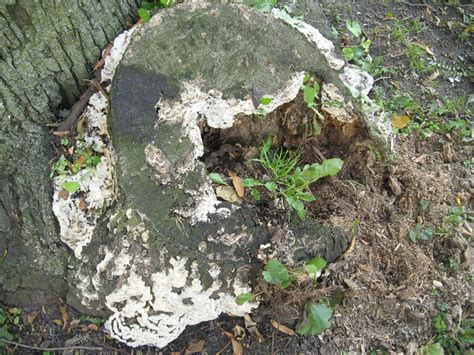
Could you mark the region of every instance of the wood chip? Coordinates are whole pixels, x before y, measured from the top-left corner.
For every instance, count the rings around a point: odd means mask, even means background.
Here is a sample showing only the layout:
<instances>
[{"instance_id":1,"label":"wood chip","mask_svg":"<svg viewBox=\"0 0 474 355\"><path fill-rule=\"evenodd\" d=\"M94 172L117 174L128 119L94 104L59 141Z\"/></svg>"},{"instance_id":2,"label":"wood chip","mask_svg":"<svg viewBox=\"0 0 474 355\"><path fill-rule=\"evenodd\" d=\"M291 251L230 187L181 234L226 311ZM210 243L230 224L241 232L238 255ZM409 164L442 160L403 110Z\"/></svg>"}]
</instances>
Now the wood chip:
<instances>
[{"instance_id":1,"label":"wood chip","mask_svg":"<svg viewBox=\"0 0 474 355\"><path fill-rule=\"evenodd\" d=\"M281 324L274 320L270 320L271 325L276 329L281 332L290 336L296 335L295 334L294 330L286 326Z\"/></svg>"}]
</instances>

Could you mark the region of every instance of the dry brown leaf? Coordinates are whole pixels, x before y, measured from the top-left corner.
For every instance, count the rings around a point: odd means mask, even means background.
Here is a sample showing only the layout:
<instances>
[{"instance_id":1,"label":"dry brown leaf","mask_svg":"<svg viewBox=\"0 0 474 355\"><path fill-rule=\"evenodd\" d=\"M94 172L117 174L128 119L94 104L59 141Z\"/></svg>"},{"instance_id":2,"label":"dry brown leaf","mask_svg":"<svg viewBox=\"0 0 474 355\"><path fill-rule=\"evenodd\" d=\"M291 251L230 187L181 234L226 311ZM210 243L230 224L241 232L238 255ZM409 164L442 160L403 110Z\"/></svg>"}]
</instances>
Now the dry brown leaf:
<instances>
[{"instance_id":1,"label":"dry brown leaf","mask_svg":"<svg viewBox=\"0 0 474 355\"><path fill-rule=\"evenodd\" d=\"M246 314L244 317L245 327L250 334L256 338L259 342L263 342L264 341L264 337L263 336L259 331L257 327L257 324L251 319L250 315Z\"/></svg>"},{"instance_id":2,"label":"dry brown leaf","mask_svg":"<svg viewBox=\"0 0 474 355\"><path fill-rule=\"evenodd\" d=\"M59 137L65 137L69 135L70 131L54 131L52 134Z\"/></svg>"},{"instance_id":3,"label":"dry brown leaf","mask_svg":"<svg viewBox=\"0 0 474 355\"><path fill-rule=\"evenodd\" d=\"M432 50L426 45L422 43L417 42L413 42L413 44L414 44L420 48L424 50L429 54L434 57L435 56Z\"/></svg>"},{"instance_id":4,"label":"dry brown leaf","mask_svg":"<svg viewBox=\"0 0 474 355\"><path fill-rule=\"evenodd\" d=\"M86 203L84 199L81 199L79 203L78 207L83 211L87 209L87 207Z\"/></svg>"},{"instance_id":5,"label":"dry brown leaf","mask_svg":"<svg viewBox=\"0 0 474 355\"><path fill-rule=\"evenodd\" d=\"M37 317L39 315L40 311L39 310L30 313L26 315L26 321L28 325L31 325Z\"/></svg>"},{"instance_id":6,"label":"dry brown leaf","mask_svg":"<svg viewBox=\"0 0 474 355\"><path fill-rule=\"evenodd\" d=\"M64 324L63 323L60 319L56 319L52 320L53 323L59 326L60 325Z\"/></svg>"},{"instance_id":7,"label":"dry brown leaf","mask_svg":"<svg viewBox=\"0 0 474 355\"><path fill-rule=\"evenodd\" d=\"M245 192L242 179L236 175L236 173L232 171L231 170L228 174L231 179L236 192L237 192L238 197L243 197Z\"/></svg>"},{"instance_id":8,"label":"dry brown leaf","mask_svg":"<svg viewBox=\"0 0 474 355\"><path fill-rule=\"evenodd\" d=\"M204 350L205 341L203 340L192 340L188 345L185 350L185 354L202 353Z\"/></svg>"},{"instance_id":9,"label":"dry brown leaf","mask_svg":"<svg viewBox=\"0 0 474 355\"><path fill-rule=\"evenodd\" d=\"M91 323L87 325L87 330L94 331L98 331L99 329L97 325L93 323Z\"/></svg>"},{"instance_id":10,"label":"dry brown leaf","mask_svg":"<svg viewBox=\"0 0 474 355\"><path fill-rule=\"evenodd\" d=\"M218 186L216 189L216 196L226 201L233 203L239 201L239 198L236 192L233 187L227 186Z\"/></svg>"},{"instance_id":11,"label":"dry brown leaf","mask_svg":"<svg viewBox=\"0 0 474 355\"><path fill-rule=\"evenodd\" d=\"M281 324L274 320L270 320L271 325L276 329L283 333L288 335L291 336L295 335L295 334L294 330L286 326Z\"/></svg>"},{"instance_id":12,"label":"dry brown leaf","mask_svg":"<svg viewBox=\"0 0 474 355\"><path fill-rule=\"evenodd\" d=\"M236 325L233 330L235 337L240 338L242 338L241 339L245 337L245 329L239 325Z\"/></svg>"},{"instance_id":13,"label":"dry brown leaf","mask_svg":"<svg viewBox=\"0 0 474 355\"><path fill-rule=\"evenodd\" d=\"M110 53L111 47L112 49L112 43L109 43L106 47L102 53L102 57L93 68L93 72L101 68L105 63L105 59Z\"/></svg>"},{"instance_id":14,"label":"dry brown leaf","mask_svg":"<svg viewBox=\"0 0 474 355\"><path fill-rule=\"evenodd\" d=\"M61 199L67 200L69 196L69 192L65 190L61 190L58 194L58 197Z\"/></svg>"},{"instance_id":15,"label":"dry brown leaf","mask_svg":"<svg viewBox=\"0 0 474 355\"><path fill-rule=\"evenodd\" d=\"M62 318L62 323L63 321L64 327L65 327L68 321L69 316L68 315L65 307L63 306L59 306L59 310Z\"/></svg>"},{"instance_id":16,"label":"dry brown leaf","mask_svg":"<svg viewBox=\"0 0 474 355\"><path fill-rule=\"evenodd\" d=\"M405 127L410 123L410 119L408 115L404 114L402 115L393 115L392 117L391 124L392 122L392 127L397 129L401 129Z\"/></svg>"},{"instance_id":17,"label":"dry brown leaf","mask_svg":"<svg viewBox=\"0 0 474 355\"><path fill-rule=\"evenodd\" d=\"M8 254L8 248L5 248L3 251L2 255L0 259L4 259Z\"/></svg>"},{"instance_id":18,"label":"dry brown leaf","mask_svg":"<svg viewBox=\"0 0 474 355\"><path fill-rule=\"evenodd\" d=\"M436 67L436 69L431 75L426 78L426 81L432 81L439 77L440 73L438 69Z\"/></svg>"},{"instance_id":19,"label":"dry brown leaf","mask_svg":"<svg viewBox=\"0 0 474 355\"><path fill-rule=\"evenodd\" d=\"M243 347L241 343L234 337L235 338L231 338L232 346L234 355L243 355L244 353Z\"/></svg>"}]
</instances>

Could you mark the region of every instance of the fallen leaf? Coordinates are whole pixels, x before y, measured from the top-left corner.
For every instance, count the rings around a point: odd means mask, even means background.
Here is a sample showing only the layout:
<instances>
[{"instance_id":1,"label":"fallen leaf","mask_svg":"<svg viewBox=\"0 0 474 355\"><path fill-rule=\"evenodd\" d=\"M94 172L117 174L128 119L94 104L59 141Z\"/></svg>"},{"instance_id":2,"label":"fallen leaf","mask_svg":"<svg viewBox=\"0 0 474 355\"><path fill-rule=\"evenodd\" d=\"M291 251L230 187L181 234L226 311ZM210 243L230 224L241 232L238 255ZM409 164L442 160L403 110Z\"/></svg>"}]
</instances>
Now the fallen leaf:
<instances>
[{"instance_id":1,"label":"fallen leaf","mask_svg":"<svg viewBox=\"0 0 474 355\"><path fill-rule=\"evenodd\" d=\"M295 335L295 331L290 328L286 326L281 324L274 320L270 320L271 325L276 329L283 333L291 336Z\"/></svg>"},{"instance_id":2,"label":"fallen leaf","mask_svg":"<svg viewBox=\"0 0 474 355\"><path fill-rule=\"evenodd\" d=\"M60 199L67 200L69 196L69 192L65 190L61 190L58 194L58 196Z\"/></svg>"},{"instance_id":3,"label":"fallen leaf","mask_svg":"<svg viewBox=\"0 0 474 355\"><path fill-rule=\"evenodd\" d=\"M436 69L431 75L426 78L426 81L432 81L439 77L440 73L438 69L436 67Z\"/></svg>"},{"instance_id":4,"label":"fallen leaf","mask_svg":"<svg viewBox=\"0 0 474 355\"><path fill-rule=\"evenodd\" d=\"M426 45L422 43L416 42L414 42L412 43L426 51L429 54L434 57L435 56L432 50Z\"/></svg>"},{"instance_id":5,"label":"fallen leaf","mask_svg":"<svg viewBox=\"0 0 474 355\"><path fill-rule=\"evenodd\" d=\"M87 325L87 330L96 331L100 330L99 329L97 325L93 323L91 323Z\"/></svg>"},{"instance_id":6,"label":"fallen leaf","mask_svg":"<svg viewBox=\"0 0 474 355\"><path fill-rule=\"evenodd\" d=\"M410 119L409 116L404 114L405 115L393 115L392 117L391 124L392 122L392 127L397 129L401 129L405 127L410 123Z\"/></svg>"},{"instance_id":7,"label":"fallen leaf","mask_svg":"<svg viewBox=\"0 0 474 355\"><path fill-rule=\"evenodd\" d=\"M65 307L63 306L59 306L59 310L62 318L62 322L64 323L64 327L65 327L68 321L69 316L68 315Z\"/></svg>"},{"instance_id":8,"label":"fallen leaf","mask_svg":"<svg viewBox=\"0 0 474 355\"><path fill-rule=\"evenodd\" d=\"M1 259L4 259L8 254L8 250L9 249L5 248L2 254Z\"/></svg>"},{"instance_id":9,"label":"fallen leaf","mask_svg":"<svg viewBox=\"0 0 474 355\"><path fill-rule=\"evenodd\" d=\"M59 137L65 137L69 135L70 131L54 131L52 134Z\"/></svg>"},{"instance_id":10,"label":"fallen leaf","mask_svg":"<svg viewBox=\"0 0 474 355\"><path fill-rule=\"evenodd\" d=\"M39 315L40 311L39 310L30 313L26 315L26 321L28 325L31 325L37 317Z\"/></svg>"},{"instance_id":11,"label":"fallen leaf","mask_svg":"<svg viewBox=\"0 0 474 355\"><path fill-rule=\"evenodd\" d=\"M234 355L243 355L244 353L242 344L236 339L235 338L231 338L232 346Z\"/></svg>"},{"instance_id":12,"label":"fallen leaf","mask_svg":"<svg viewBox=\"0 0 474 355\"><path fill-rule=\"evenodd\" d=\"M79 203L78 207L83 211L87 209L87 207L86 203L84 199L81 199Z\"/></svg>"},{"instance_id":13,"label":"fallen leaf","mask_svg":"<svg viewBox=\"0 0 474 355\"><path fill-rule=\"evenodd\" d=\"M230 171L228 174L231 179L236 192L239 197L243 197L245 192L243 185L243 182L241 178L237 176L235 172Z\"/></svg>"},{"instance_id":14,"label":"fallen leaf","mask_svg":"<svg viewBox=\"0 0 474 355\"><path fill-rule=\"evenodd\" d=\"M239 325L236 325L233 330L234 336L241 339L245 337L245 329Z\"/></svg>"},{"instance_id":15,"label":"fallen leaf","mask_svg":"<svg viewBox=\"0 0 474 355\"><path fill-rule=\"evenodd\" d=\"M218 186L216 189L216 196L226 201L233 203L239 201L239 198L236 192L233 187L227 186Z\"/></svg>"},{"instance_id":16,"label":"fallen leaf","mask_svg":"<svg viewBox=\"0 0 474 355\"><path fill-rule=\"evenodd\" d=\"M201 353L204 352L204 348L205 342L204 340L192 340L188 345L185 350L185 354Z\"/></svg>"},{"instance_id":17,"label":"fallen leaf","mask_svg":"<svg viewBox=\"0 0 474 355\"><path fill-rule=\"evenodd\" d=\"M259 331L257 327L257 324L251 319L250 315L246 314L244 317L245 327L250 334L256 338L259 342L263 342L264 341L264 337L263 336Z\"/></svg>"},{"instance_id":18,"label":"fallen leaf","mask_svg":"<svg viewBox=\"0 0 474 355\"><path fill-rule=\"evenodd\" d=\"M53 322L53 323L57 325L58 325L58 326L63 324L61 320L59 319L55 319L51 321Z\"/></svg>"}]
</instances>

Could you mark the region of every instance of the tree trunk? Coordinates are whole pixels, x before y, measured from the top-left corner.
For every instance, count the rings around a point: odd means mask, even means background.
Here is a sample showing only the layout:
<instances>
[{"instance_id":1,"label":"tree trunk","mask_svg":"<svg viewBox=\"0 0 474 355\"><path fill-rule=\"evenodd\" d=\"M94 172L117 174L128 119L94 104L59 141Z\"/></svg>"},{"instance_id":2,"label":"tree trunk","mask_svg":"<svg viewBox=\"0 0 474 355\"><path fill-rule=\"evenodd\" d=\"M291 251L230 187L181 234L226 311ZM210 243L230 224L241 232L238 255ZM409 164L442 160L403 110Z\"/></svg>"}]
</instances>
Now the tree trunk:
<instances>
[{"instance_id":1,"label":"tree trunk","mask_svg":"<svg viewBox=\"0 0 474 355\"><path fill-rule=\"evenodd\" d=\"M72 106L87 85L92 68L100 57L101 50L125 28L132 24L136 13L138 0L110 0L106 1L88 0L55 1L7 0L0 3L0 70L2 74L0 87L0 302L17 305L46 302L63 293L66 287L65 275L68 252L59 239L57 223L51 209L51 186L48 163L54 156L48 125L54 122L58 108Z\"/></svg>"}]
</instances>

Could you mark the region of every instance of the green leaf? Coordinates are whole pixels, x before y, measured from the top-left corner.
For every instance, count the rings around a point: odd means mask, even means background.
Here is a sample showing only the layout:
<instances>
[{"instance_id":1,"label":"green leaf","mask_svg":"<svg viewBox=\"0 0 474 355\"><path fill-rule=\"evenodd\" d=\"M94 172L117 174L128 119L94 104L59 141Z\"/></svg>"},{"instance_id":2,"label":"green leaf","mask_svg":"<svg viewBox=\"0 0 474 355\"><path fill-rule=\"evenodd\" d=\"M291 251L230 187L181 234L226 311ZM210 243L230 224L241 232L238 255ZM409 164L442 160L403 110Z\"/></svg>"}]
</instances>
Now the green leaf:
<instances>
[{"instance_id":1,"label":"green leaf","mask_svg":"<svg viewBox=\"0 0 474 355\"><path fill-rule=\"evenodd\" d=\"M440 343L433 343L421 347L416 353L416 354L423 355L444 355L444 350Z\"/></svg>"},{"instance_id":2,"label":"green leaf","mask_svg":"<svg viewBox=\"0 0 474 355\"><path fill-rule=\"evenodd\" d=\"M174 4L175 0L160 0L160 4L164 7L169 7Z\"/></svg>"},{"instance_id":3,"label":"green leaf","mask_svg":"<svg viewBox=\"0 0 474 355\"><path fill-rule=\"evenodd\" d=\"M222 178L220 174L216 173L209 173L208 176L212 182L216 183L217 184L229 186L226 181Z\"/></svg>"},{"instance_id":4,"label":"green leaf","mask_svg":"<svg viewBox=\"0 0 474 355\"><path fill-rule=\"evenodd\" d=\"M260 159L264 160L267 156L273 143L273 139L270 135L265 141L263 145L262 149L260 153Z\"/></svg>"},{"instance_id":5,"label":"green leaf","mask_svg":"<svg viewBox=\"0 0 474 355\"><path fill-rule=\"evenodd\" d=\"M355 36L358 38L362 35L362 31L359 22L351 20L346 20L346 26L349 31Z\"/></svg>"},{"instance_id":6,"label":"green leaf","mask_svg":"<svg viewBox=\"0 0 474 355\"><path fill-rule=\"evenodd\" d=\"M273 192L273 191L277 190L278 186L275 182L271 181L270 182L266 182L264 186L270 191Z\"/></svg>"},{"instance_id":7,"label":"green leaf","mask_svg":"<svg viewBox=\"0 0 474 355\"><path fill-rule=\"evenodd\" d=\"M368 51L370 46L371 46L372 42L370 39L367 39L361 42L361 46L364 50L365 51L367 52Z\"/></svg>"},{"instance_id":8,"label":"green leaf","mask_svg":"<svg viewBox=\"0 0 474 355\"><path fill-rule=\"evenodd\" d=\"M341 169L343 165L344 161L338 158L331 158L333 159L328 159L323 161L321 165L320 177L331 176L335 176Z\"/></svg>"},{"instance_id":9,"label":"green leaf","mask_svg":"<svg viewBox=\"0 0 474 355\"><path fill-rule=\"evenodd\" d=\"M432 237L433 233L433 229L431 228L427 228L423 230L420 236L420 239L425 240L425 241L430 239Z\"/></svg>"},{"instance_id":10,"label":"green leaf","mask_svg":"<svg viewBox=\"0 0 474 355\"><path fill-rule=\"evenodd\" d=\"M351 61L354 57L354 52L353 48L349 47L346 47L342 49L343 55L346 60L347 61Z\"/></svg>"},{"instance_id":11,"label":"green leaf","mask_svg":"<svg viewBox=\"0 0 474 355\"><path fill-rule=\"evenodd\" d=\"M247 3L255 9L262 12L267 12L271 11L274 6L277 5L278 0L247 0Z\"/></svg>"},{"instance_id":12,"label":"green leaf","mask_svg":"<svg viewBox=\"0 0 474 355\"><path fill-rule=\"evenodd\" d=\"M146 10L152 10L156 8L157 8L158 4L154 2L150 2L142 1L140 5L140 7Z\"/></svg>"},{"instance_id":13,"label":"green leaf","mask_svg":"<svg viewBox=\"0 0 474 355\"><path fill-rule=\"evenodd\" d=\"M237 296L235 300L238 305L242 305L247 302L251 301L255 298L254 297L251 293L245 293L238 296Z\"/></svg>"},{"instance_id":14,"label":"green leaf","mask_svg":"<svg viewBox=\"0 0 474 355\"><path fill-rule=\"evenodd\" d=\"M304 220L306 213L305 208L303 202L294 196L286 196L286 199L290 207L294 209L301 220Z\"/></svg>"},{"instance_id":15,"label":"green leaf","mask_svg":"<svg viewBox=\"0 0 474 355\"><path fill-rule=\"evenodd\" d=\"M144 23L149 22L150 18L151 18L150 13L149 11L144 8L139 8L138 11L138 15L140 18Z\"/></svg>"},{"instance_id":16,"label":"green leaf","mask_svg":"<svg viewBox=\"0 0 474 355\"><path fill-rule=\"evenodd\" d=\"M2 347L6 345L6 343L1 341L3 340L2 339L11 341L13 340L13 336L9 331L6 325L4 325L4 326L0 328L0 347Z\"/></svg>"},{"instance_id":17,"label":"green leaf","mask_svg":"<svg viewBox=\"0 0 474 355\"><path fill-rule=\"evenodd\" d=\"M308 192L304 193L305 192L298 192L296 196L297 198L306 202L314 202L316 199L314 195L313 194Z\"/></svg>"},{"instance_id":18,"label":"green leaf","mask_svg":"<svg viewBox=\"0 0 474 355\"><path fill-rule=\"evenodd\" d=\"M264 97L259 100L259 101L261 105L267 105L271 103L273 99L268 97Z\"/></svg>"},{"instance_id":19,"label":"green leaf","mask_svg":"<svg viewBox=\"0 0 474 355\"><path fill-rule=\"evenodd\" d=\"M305 318L301 327L297 329L298 334L316 335L321 333L325 330L330 328L331 324L329 320L332 316L333 310L323 303L315 304L317 303L310 303L306 305L306 309Z\"/></svg>"},{"instance_id":20,"label":"green leaf","mask_svg":"<svg viewBox=\"0 0 474 355\"><path fill-rule=\"evenodd\" d=\"M320 257L316 257L311 259L306 263L306 266L311 266L317 269L317 270L321 270L325 268L327 265L326 261L322 258Z\"/></svg>"},{"instance_id":21,"label":"green leaf","mask_svg":"<svg viewBox=\"0 0 474 355\"><path fill-rule=\"evenodd\" d=\"M243 180L243 186L246 188L258 186L263 186L264 183L261 181L257 179L249 178L247 178Z\"/></svg>"},{"instance_id":22,"label":"green leaf","mask_svg":"<svg viewBox=\"0 0 474 355\"><path fill-rule=\"evenodd\" d=\"M437 333L442 334L446 333L446 332L448 328L445 321L445 317L444 314L440 313L434 317L433 320L433 326Z\"/></svg>"},{"instance_id":23,"label":"green leaf","mask_svg":"<svg viewBox=\"0 0 474 355\"><path fill-rule=\"evenodd\" d=\"M284 288L289 285L288 281L290 281L289 276L288 270L286 268L282 263L277 260L272 259L268 261L268 262L265 266L264 271L261 273L265 281L270 284L280 285Z\"/></svg>"},{"instance_id":24,"label":"green leaf","mask_svg":"<svg viewBox=\"0 0 474 355\"><path fill-rule=\"evenodd\" d=\"M260 192L256 189L252 189L251 192L251 196L257 201L259 201L261 198Z\"/></svg>"},{"instance_id":25,"label":"green leaf","mask_svg":"<svg viewBox=\"0 0 474 355\"><path fill-rule=\"evenodd\" d=\"M309 85L304 86L303 94L304 96L304 100L308 105L313 103L319 92L319 85L315 82L313 87L312 87Z\"/></svg>"},{"instance_id":26,"label":"green leaf","mask_svg":"<svg viewBox=\"0 0 474 355\"><path fill-rule=\"evenodd\" d=\"M68 183L67 181L62 183L61 188L69 192L69 193L73 193L80 189L80 183L75 181L69 182Z\"/></svg>"}]
</instances>

